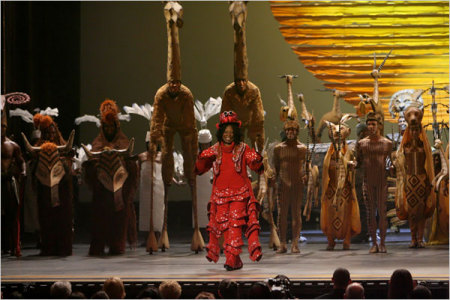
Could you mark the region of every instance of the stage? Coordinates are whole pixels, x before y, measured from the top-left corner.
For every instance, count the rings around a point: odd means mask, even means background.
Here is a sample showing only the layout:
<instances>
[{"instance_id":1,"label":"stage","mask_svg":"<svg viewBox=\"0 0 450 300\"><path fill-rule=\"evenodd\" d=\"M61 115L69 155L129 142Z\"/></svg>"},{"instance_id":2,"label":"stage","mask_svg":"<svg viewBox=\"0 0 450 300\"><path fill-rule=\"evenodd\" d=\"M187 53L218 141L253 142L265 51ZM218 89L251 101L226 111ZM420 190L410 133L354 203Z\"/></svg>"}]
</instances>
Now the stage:
<instances>
[{"instance_id":1,"label":"stage","mask_svg":"<svg viewBox=\"0 0 450 300\"><path fill-rule=\"evenodd\" d=\"M2 256L1 277L3 283L51 281L64 279L71 281L101 281L112 276L119 276L125 281L162 281L168 279L187 281L215 282L227 278L243 281L252 281L263 280L281 274L287 275L293 281L330 280L332 272L339 267L346 267L350 272L353 280L388 280L393 271L398 268L407 268L416 280L426 280L449 281L449 258L448 245L430 246L423 249L409 249L409 232L389 233L387 239L387 253L368 254L369 244L351 244L351 250L342 251L342 243L337 244L334 251L326 251L325 237L321 236L318 231L303 232L308 241L300 244L301 254L277 254L268 247L268 234L264 232L261 235L264 256L259 263L251 262L245 245L241 254L244 264L244 269L228 272L223 267L225 259L222 254L217 265L206 260L204 251L196 254L190 250L190 241L182 238L171 239L171 247L164 252L160 251L149 255L142 245L135 250L127 250L125 255L115 256L91 257L87 255L89 245L85 243L75 244L73 248L73 255L69 257L40 257L38 249L24 249L22 258Z\"/></svg>"}]
</instances>

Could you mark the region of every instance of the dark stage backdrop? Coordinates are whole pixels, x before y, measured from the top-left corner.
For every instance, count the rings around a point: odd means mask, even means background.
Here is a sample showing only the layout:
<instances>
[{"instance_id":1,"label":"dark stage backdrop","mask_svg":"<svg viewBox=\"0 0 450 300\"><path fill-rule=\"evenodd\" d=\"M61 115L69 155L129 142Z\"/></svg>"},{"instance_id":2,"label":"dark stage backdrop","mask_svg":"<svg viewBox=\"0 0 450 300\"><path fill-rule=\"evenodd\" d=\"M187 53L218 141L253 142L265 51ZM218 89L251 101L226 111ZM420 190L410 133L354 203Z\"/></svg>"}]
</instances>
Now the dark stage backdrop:
<instances>
[{"instance_id":1,"label":"dark stage backdrop","mask_svg":"<svg viewBox=\"0 0 450 300\"><path fill-rule=\"evenodd\" d=\"M77 129L77 143L90 143L99 131L91 122L77 127L72 123L75 117L85 114L97 114L99 105L105 98L112 98L121 106L147 102L152 104L155 91L166 82L167 38L162 2L100 2L86 1L82 2L2 2L2 50L6 52L2 67L2 92L22 91L30 94L32 101L28 108L54 106L60 108L60 116L57 121L66 139L72 127ZM321 81L313 77L302 65L283 38L271 13L269 2L248 2L247 35L250 80L260 88L266 113L266 135L273 141L278 139L282 124L279 120L280 103L277 96L287 99L287 89L285 81L276 76L283 74L298 74L299 78L294 80L293 93L303 92L309 110L313 112L317 120L332 107L332 96L330 92L319 92L323 87ZM222 96L225 87L233 81L233 33L227 2L182 2L184 10L184 25L180 32L183 83L191 89L195 98L204 102L210 97ZM130 123L122 122L122 128L127 135L136 138L135 154L145 150L144 138L149 126L144 118L135 115ZM173 187L170 192L170 200L186 200L189 191L188 187ZM80 192L80 202L90 202L89 195L83 186ZM353 107L341 101L342 112L354 112ZM214 134L214 125L219 120L217 116L210 120L208 126ZM300 141L306 141L306 130L301 130ZM176 138L176 149L181 150L178 138ZM295 99L296 108L300 111L299 102ZM329 141L325 133L322 140Z\"/></svg>"},{"instance_id":2,"label":"dark stage backdrop","mask_svg":"<svg viewBox=\"0 0 450 300\"><path fill-rule=\"evenodd\" d=\"M30 95L31 101L26 108L30 109L52 107L59 107L60 115L57 121L64 137L67 138L73 127L72 120L79 115L80 107L80 2L15 2L9 1L1 3L2 9L2 94L13 92L25 92ZM29 132L33 126L28 125L15 117L10 123L11 132L19 143L23 142L18 138L21 130Z\"/></svg>"}]
</instances>

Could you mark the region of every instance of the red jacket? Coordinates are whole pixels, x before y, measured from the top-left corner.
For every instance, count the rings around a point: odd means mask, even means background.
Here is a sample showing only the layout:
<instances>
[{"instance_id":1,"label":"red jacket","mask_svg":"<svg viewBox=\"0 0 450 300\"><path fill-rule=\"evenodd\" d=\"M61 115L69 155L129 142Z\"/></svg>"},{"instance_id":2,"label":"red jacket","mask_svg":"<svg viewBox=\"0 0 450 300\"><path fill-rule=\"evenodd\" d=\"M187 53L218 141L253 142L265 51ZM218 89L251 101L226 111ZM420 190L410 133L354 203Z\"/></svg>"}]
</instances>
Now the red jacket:
<instances>
[{"instance_id":1,"label":"red jacket","mask_svg":"<svg viewBox=\"0 0 450 300\"><path fill-rule=\"evenodd\" d=\"M196 162L195 171L198 176L208 171L212 166L214 175L213 185L213 189L211 197L211 201L215 200L216 204L223 204L229 201L241 201L250 196L250 202L256 201L251 186L251 182L247 174L247 166L255 172L262 173L263 170L262 157L242 141L239 145L232 144L228 146L221 143L217 143L201 153L200 153Z\"/></svg>"}]
</instances>

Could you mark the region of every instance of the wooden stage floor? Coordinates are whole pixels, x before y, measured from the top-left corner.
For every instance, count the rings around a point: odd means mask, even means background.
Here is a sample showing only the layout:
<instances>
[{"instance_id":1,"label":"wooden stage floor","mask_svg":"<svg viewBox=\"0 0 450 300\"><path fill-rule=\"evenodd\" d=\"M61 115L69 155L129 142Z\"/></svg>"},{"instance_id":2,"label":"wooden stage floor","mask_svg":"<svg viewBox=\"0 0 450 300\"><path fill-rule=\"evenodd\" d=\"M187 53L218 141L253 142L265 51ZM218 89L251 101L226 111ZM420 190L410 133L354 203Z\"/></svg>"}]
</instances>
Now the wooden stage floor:
<instances>
[{"instance_id":1,"label":"wooden stage floor","mask_svg":"<svg viewBox=\"0 0 450 300\"><path fill-rule=\"evenodd\" d=\"M268 235L263 233L261 239L263 246L263 258L258 264L250 261L246 246L243 247L242 258L245 266L240 270L228 272L222 267L225 261L223 254L217 264L206 261L204 251L197 254L191 252L189 241L171 240L171 248L165 252L159 252L149 255L142 246L133 251L128 250L123 256L88 257L88 243L79 243L74 245L73 255L69 257L39 257L37 249L24 249L22 257L18 259L8 256L1 256L1 279L3 283L51 281L63 279L73 281L103 281L110 276L119 276L125 281L162 281L168 279L183 281L219 281L225 278L249 281L263 280L281 274L287 275L291 280L330 280L334 270L339 267L346 267L350 272L353 280L387 280L396 268L407 268L416 280L430 280L449 281L449 245L431 246L424 249L408 249L408 236L388 234L387 242L387 254L368 254L369 244L352 244L350 250L342 251L342 243L338 243L334 251L325 251L326 243L324 238L317 239L312 235L305 234L309 241L300 244L301 254L277 254L268 247Z\"/></svg>"}]
</instances>

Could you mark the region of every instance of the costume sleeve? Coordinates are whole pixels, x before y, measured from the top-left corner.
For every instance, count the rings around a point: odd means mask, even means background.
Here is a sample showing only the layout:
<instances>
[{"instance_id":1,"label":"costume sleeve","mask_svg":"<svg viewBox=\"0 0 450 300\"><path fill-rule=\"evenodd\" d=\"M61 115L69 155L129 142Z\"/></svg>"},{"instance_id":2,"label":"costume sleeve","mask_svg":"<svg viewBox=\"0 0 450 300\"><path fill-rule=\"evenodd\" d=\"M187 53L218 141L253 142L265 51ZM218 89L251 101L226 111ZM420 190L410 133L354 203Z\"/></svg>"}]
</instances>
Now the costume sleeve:
<instances>
[{"instance_id":1,"label":"costume sleeve","mask_svg":"<svg viewBox=\"0 0 450 300\"><path fill-rule=\"evenodd\" d=\"M184 93L183 92L183 96L186 100L186 104L184 105L183 116L184 124L185 128L192 128L195 132L195 137L197 137L196 125L196 121L194 111L194 97L191 91L187 88L184 89L186 89ZM197 141L193 144L197 145Z\"/></svg>"},{"instance_id":2,"label":"costume sleeve","mask_svg":"<svg viewBox=\"0 0 450 300\"><path fill-rule=\"evenodd\" d=\"M306 175L305 161L306 161L307 150L306 146L303 145L300 149L300 159L302 162L300 169L301 167L301 176L300 180L302 180L302 177Z\"/></svg>"},{"instance_id":3,"label":"costume sleeve","mask_svg":"<svg viewBox=\"0 0 450 300\"><path fill-rule=\"evenodd\" d=\"M275 174L275 181L278 176L279 176L280 166L280 158L279 147L275 147L274 149L273 158L273 162Z\"/></svg>"},{"instance_id":4,"label":"costume sleeve","mask_svg":"<svg viewBox=\"0 0 450 300\"><path fill-rule=\"evenodd\" d=\"M83 161L82 168L82 174L84 181L88 186L91 189L93 189L95 179L96 180L97 180L97 176L96 171L97 171L96 167L96 163L97 159L91 159L84 162Z\"/></svg>"},{"instance_id":5,"label":"costume sleeve","mask_svg":"<svg viewBox=\"0 0 450 300\"><path fill-rule=\"evenodd\" d=\"M229 92L228 91L228 87L227 87L224 92L220 112L221 113L225 111L233 110L231 104L231 97Z\"/></svg>"},{"instance_id":6,"label":"costume sleeve","mask_svg":"<svg viewBox=\"0 0 450 300\"><path fill-rule=\"evenodd\" d=\"M139 168L136 162L136 160L130 157L125 159L124 162L125 167L128 173L128 177L127 180L130 184L129 191L127 194L128 198L129 196L129 201L133 201L136 192L138 187L139 179Z\"/></svg>"},{"instance_id":7,"label":"costume sleeve","mask_svg":"<svg viewBox=\"0 0 450 300\"><path fill-rule=\"evenodd\" d=\"M356 160L356 168L360 168L362 165L362 157L361 144L361 140L356 143L356 144L354 152L355 152Z\"/></svg>"},{"instance_id":8,"label":"costume sleeve","mask_svg":"<svg viewBox=\"0 0 450 300\"><path fill-rule=\"evenodd\" d=\"M165 117L165 110L163 104L162 95L163 94L158 91L156 95L155 96L152 117L150 127L150 139L151 147L149 148L153 148L152 147L156 149L156 144L157 144L161 141L163 134L162 132L164 119Z\"/></svg>"},{"instance_id":9,"label":"costume sleeve","mask_svg":"<svg viewBox=\"0 0 450 300\"><path fill-rule=\"evenodd\" d=\"M390 159L390 156L393 150L393 145L392 141L388 140L388 144L386 148L388 149L386 149L387 153L387 155Z\"/></svg>"},{"instance_id":10,"label":"costume sleeve","mask_svg":"<svg viewBox=\"0 0 450 300\"><path fill-rule=\"evenodd\" d=\"M263 161L263 157L258 153L247 145L246 146L245 152L244 154L244 158L247 166L252 170L260 174L264 171Z\"/></svg>"},{"instance_id":11,"label":"costume sleeve","mask_svg":"<svg viewBox=\"0 0 450 300\"><path fill-rule=\"evenodd\" d=\"M14 150L14 157L16 161L17 167L17 172L20 174L13 174L16 175L26 175L26 163L24 159L23 158L22 153L20 148L21 147L16 144L15 143Z\"/></svg>"},{"instance_id":12,"label":"costume sleeve","mask_svg":"<svg viewBox=\"0 0 450 300\"><path fill-rule=\"evenodd\" d=\"M249 108L252 112L250 116L248 132L249 137L252 142L256 142L258 146L258 149L263 149L265 136L264 135L264 111L261 96L259 89L257 89L255 98L251 101L251 105Z\"/></svg>"},{"instance_id":13,"label":"costume sleeve","mask_svg":"<svg viewBox=\"0 0 450 300\"><path fill-rule=\"evenodd\" d=\"M209 148L203 151L198 155L195 165L195 169L194 171L196 175L201 175L208 171L212 166L216 158L214 151L212 147Z\"/></svg>"}]
</instances>

